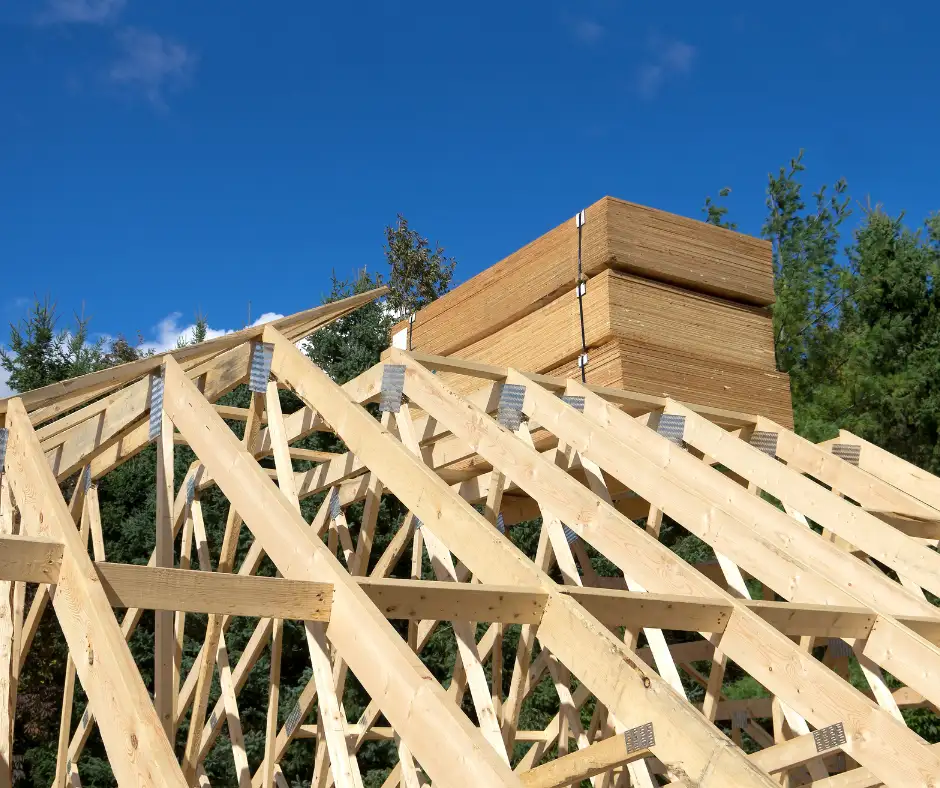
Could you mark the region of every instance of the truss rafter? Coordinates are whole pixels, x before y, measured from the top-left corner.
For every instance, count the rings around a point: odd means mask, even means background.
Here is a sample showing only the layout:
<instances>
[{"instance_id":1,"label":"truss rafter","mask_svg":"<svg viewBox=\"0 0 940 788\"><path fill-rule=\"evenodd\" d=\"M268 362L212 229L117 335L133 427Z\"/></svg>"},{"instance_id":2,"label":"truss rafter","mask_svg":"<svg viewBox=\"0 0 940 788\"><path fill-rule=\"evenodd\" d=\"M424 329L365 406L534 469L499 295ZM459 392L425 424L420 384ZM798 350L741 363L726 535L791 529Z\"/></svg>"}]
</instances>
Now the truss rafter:
<instances>
[{"instance_id":1,"label":"truss rafter","mask_svg":"<svg viewBox=\"0 0 940 788\"><path fill-rule=\"evenodd\" d=\"M69 648L55 785L79 780L82 753L96 727L120 785L208 785L203 763L225 729L241 786L284 785L281 763L289 749L309 739L312 786L360 786L358 754L366 740L394 741L400 760L385 784L555 787L590 780L593 786L678 784L695 785L932 786L940 783L940 753L905 727L901 709L940 706L940 614L923 592L940 593L936 543L940 536L940 481L849 433L817 446L765 418L396 349L384 363L340 387L296 349L299 339L379 294L373 292L195 346L0 401L7 440L0 489L0 782L12 768L16 680L50 601ZM153 443L158 445L156 548L146 567L107 563L98 503L97 481ZM279 683L284 620L303 621L313 674L284 720ZM263 758L248 757L240 695L267 653ZM146 686L127 646L144 609L156 610L155 686ZM688 564L660 543L660 527L668 518L715 550L716 564ZM446 690L420 661L427 642L440 631L455 639L456 662ZM219 555L211 555L201 498L213 486L228 500L229 514ZM519 728L532 693L542 681L556 694L558 714L541 730ZM271 367L246 408L217 405L217 399L249 380L263 347ZM765 688L769 696L730 701L722 683L730 661ZM408 512L388 543L375 540L379 508L385 496L397 499ZM235 615L259 619L246 645L231 663L225 635ZM194 615L209 615L201 650L187 672L179 658ZM512 542L517 522L541 517L539 549L528 555ZM348 451L322 452L291 445L317 431L335 432ZM353 675L371 699L358 719L348 719L343 692ZM474 394L459 397L435 376L439 370L484 380ZM177 488L172 482L174 446L191 448L197 459ZM77 680L89 699L77 729L71 730ZM292 389L304 407L282 414L278 388ZM301 515L301 500L326 494L311 522ZM240 566L234 560L243 524L252 542ZM78 474L70 505L57 486ZM864 684L849 683L848 661L856 662ZM280 577L256 576L267 556ZM617 567L615 577L599 572L598 555ZM691 684L704 688L704 702L689 702ZM383 398L381 420L363 407ZM346 508L361 501L365 510L352 521ZM520 634L511 652L504 641L517 627ZM435 579L421 576L426 553ZM25 610L26 584L38 588ZM758 751L744 753L745 734Z\"/></svg>"}]
</instances>

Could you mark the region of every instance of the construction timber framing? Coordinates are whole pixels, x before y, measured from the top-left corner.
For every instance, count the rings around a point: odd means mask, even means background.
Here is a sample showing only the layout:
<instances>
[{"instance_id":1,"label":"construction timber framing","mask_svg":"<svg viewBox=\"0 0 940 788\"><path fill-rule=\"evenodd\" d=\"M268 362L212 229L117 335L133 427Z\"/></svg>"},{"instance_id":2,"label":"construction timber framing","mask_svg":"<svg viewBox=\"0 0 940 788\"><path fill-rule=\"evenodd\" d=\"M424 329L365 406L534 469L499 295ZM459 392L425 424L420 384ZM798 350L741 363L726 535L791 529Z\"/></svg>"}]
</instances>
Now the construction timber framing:
<instances>
[{"instance_id":1,"label":"construction timber framing","mask_svg":"<svg viewBox=\"0 0 940 788\"><path fill-rule=\"evenodd\" d=\"M208 786L203 763L226 725L240 786L287 785L279 763L294 740L310 739L312 786L361 787L357 753L365 740L394 740L400 759L385 785L420 786L647 786L939 786L940 752L905 726L902 708L940 706L940 613L923 592L940 595L940 480L848 433L818 446L765 419L470 362L396 350L381 364L340 387L297 349L298 341L378 295L376 291L183 349L1 401L0 504L0 788L11 785L17 682L44 609L50 602L69 646L55 786L78 785L82 750L96 725L120 786ZM156 547L147 567L107 563L98 505L97 481L153 442L157 448ZM249 763L238 711L239 692L264 653L270 655L269 703L263 760ZM303 620L313 675L287 716L278 695L283 620ZM440 622L450 622L458 657L446 690L419 659ZM658 540L664 516L708 544L718 559L715 564L687 564ZM520 729L520 715L533 688L545 679L556 688L559 712L545 730ZM145 609L155 610L153 686L146 686L127 644ZM216 486L231 506L218 556L209 555L200 496ZM192 669L184 676L178 659L186 613L208 613L204 645ZM385 552L374 551L377 510L384 495L395 496L408 511ZM766 696L737 702L721 694L730 661L766 689ZM225 631L234 615L259 618L254 634L234 666L229 663ZM315 431L334 431L349 451L338 455L290 446ZM357 720L348 720L342 696L351 671L372 701ZM528 556L511 541L516 523L541 519L537 553ZM437 370L486 380L471 396L461 397L439 382ZM198 458L177 488L173 484L174 444L187 444ZM217 398L249 382L250 408L215 406ZM71 728L76 679L89 699L79 727ZM513 666L504 672L504 642L510 627L520 628ZM290 388L305 405L294 413L282 413L278 388ZM240 568L233 564L243 523L254 540ZM300 500L325 493L312 523L301 515ZM280 577L255 577L264 555L274 562ZM850 658L868 683L866 691L848 682ZM600 576L591 559L604 556L618 576ZM401 561L411 562L411 580L389 577ZM364 501L360 523L347 522L345 509ZM222 693L210 710L210 685L217 669ZM686 694L693 683L705 691L699 704ZM190 734L177 746L176 731L185 719ZM425 552L436 579L421 577ZM460 709L469 691L475 721ZM58 486L74 478L70 503ZM240 439L225 420L245 422ZM189 569L195 543L201 570ZM25 606L27 583L40 584ZM380 418L364 406L382 401ZM408 620L408 636L390 622ZM128 608L120 623L112 608Z\"/></svg>"}]
</instances>

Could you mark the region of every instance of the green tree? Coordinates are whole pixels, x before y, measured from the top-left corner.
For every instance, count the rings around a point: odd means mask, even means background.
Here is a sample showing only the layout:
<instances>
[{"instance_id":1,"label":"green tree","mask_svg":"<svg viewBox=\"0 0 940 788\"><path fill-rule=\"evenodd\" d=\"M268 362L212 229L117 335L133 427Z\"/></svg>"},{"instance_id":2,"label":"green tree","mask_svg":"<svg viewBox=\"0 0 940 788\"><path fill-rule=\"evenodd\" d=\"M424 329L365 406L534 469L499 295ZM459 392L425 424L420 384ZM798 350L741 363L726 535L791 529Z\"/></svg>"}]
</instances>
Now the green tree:
<instances>
[{"instance_id":1,"label":"green tree","mask_svg":"<svg viewBox=\"0 0 940 788\"><path fill-rule=\"evenodd\" d=\"M392 317L386 301L372 301L316 332L306 344L307 355L336 382L345 383L379 362L381 353L389 344L389 332L392 325ZM380 275L372 276L363 269L352 280L340 280L334 272L331 277L331 290L324 303L342 299L380 287L384 283Z\"/></svg>"},{"instance_id":2,"label":"green tree","mask_svg":"<svg viewBox=\"0 0 940 788\"><path fill-rule=\"evenodd\" d=\"M838 307L844 298L845 269L840 263L840 227L850 213L846 182L842 179L833 185L831 197L825 184L814 194L812 207L807 209L800 176L805 169L802 149L786 168L781 167L777 176L768 175L767 201L768 215L761 232L773 243L773 264L776 302L773 311L777 368L790 374L797 399L806 393L802 387L827 374L834 343L838 340Z\"/></svg>"},{"instance_id":3,"label":"green tree","mask_svg":"<svg viewBox=\"0 0 940 788\"><path fill-rule=\"evenodd\" d=\"M89 343L89 319L77 315L72 329L58 329L55 306L48 300L35 302L24 319L10 329L9 350L0 349L0 364L9 374L9 386L19 393L141 358L140 350L120 336L108 342L102 339ZM48 612L42 620L20 679L17 698L17 719L16 756L21 772L18 784L48 787L55 775L56 737L49 732L58 730L64 672L68 652L56 619ZM80 768L83 785L93 788L113 785L113 777L99 740L94 737ZM126 523L122 522L105 535L118 553L125 552L122 542L134 529L124 530ZM73 728L80 718L85 700L79 689L73 714ZM74 477L63 484L63 494L68 497L76 481ZM133 471L132 467L125 471L122 467L115 471L115 480ZM127 464L133 466L146 461L146 453ZM27 605L33 600L34 588L28 588ZM148 530L153 533L152 515ZM151 456L151 468L155 473L155 465Z\"/></svg>"},{"instance_id":4,"label":"green tree","mask_svg":"<svg viewBox=\"0 0 940 788\"><path fill-rule=\"evenodd\" d=\"M726 220L725 218L729 211L729 207L712 200L711 196L706 196L704 205L702 211L706 217L705 221L710 224L732 230L737 229L737 224ZM722 187L718 193L718 199L722 199L726 198L730 195L732 190L728 187Z\"/></svg>"},{"instance_id":5,"label":"green tree","mask_svg":"<svg viewBox=\"0 0 940 788\"><path fill-rule=\"evenodd\" d=\"M405 218L399 213L396 224L385 227L386 241L385 251L390 270L389 275L390 292L386 301L393 317L400 319L416 312L445 293L449 289L457 261L447 256L440 244L432 249L428 240L410 227Z\"/></svg>"},{"instance_id":6,"label":"green tree","mask_svg":"<svg viewBox=\"0 0 940 788\"><path fill-rule=\"evenodd\" d=\"M768 177L767 216L762 233L772 241L776 299L773 310L777 367L790 374L796 431L814 441L833 438L842 427L933 473L940 473L940 374L940 295L936 289L940 271L940 216L932 214L916 232L904 225L903 216L891 217L879 206L867 208L847 247L842 245L841 227L850 213L846 181L818 189L809 208L802 197L803 151L784 168ZM930 742L940 741L939 717L929 709L904 710L905 720L913 730ZM729 698L751 697L760 691L751 678L729 671L724 690ZM852 682L861 689L868 688L853 657L850 667ZM708 218L717 224L725 215L712 210ZM899 686L891 676L887 678L892 688Z\"/></svg>"},{"instance_id":7,"label":"green tree","mask_svg":"<svg viewBox=\"0 0 940 788\"><path fill-rule=\"evenodd\" d=\"M122 334L108 341L102 338L89 342L89 318L76 314L72 329L57 329L58 318L53 304L47 299L41 302L36 300L25 318L17 325L10 325L9 350L0 346L0 366L9 373L8 384L13 391L20 393L119 364L134 361L142 356L140 337L136 347L130 344Z\"/></svg>"},{"instance_id":8,"label":"green tree","mask_svg":"<svg viewBox=\"0 0 940 788\"><path fill-rule=\"evenodd\" d=\"M208 331L208 321L206 316L202 312L197 312L194 324L189 339L181 336L177 341L177 349L192 345L199 344L206 340Z\"/></svg>"},{"instance_id":9,"label":"green tree","mask_svg":"<svg viewBox=\"0 0 940 788\"><path fill-rule=\"evenodd\" d=\"M865 210L865 218L847 251L849 290L841 306L839 327L844 347L837 374L818 382L817 411L824 409L833 431L841 426L932 472L940 471L938 416L940 409L940 299L937 289L937 275L940 270L940 216L934 214L915 232L904 225L903 216L891 217L879 206Z\"/></svg>"},{"instance_id":10,"label":"green tree","mask_svg":"<svg viewBox=\"0 0 940 788\"><path fill-rule=\"evenodd\" d=\"M41 302L36 300L25 319L10 328L9 350L0 347L0 364L9 374L8 384L14 391L23 392L100 369L107 365L103 340L88 344L88 320L82 316L76 315L73 330L57 330L57 317L54 304L47 299Z\"/></svg>"}]
</instances>

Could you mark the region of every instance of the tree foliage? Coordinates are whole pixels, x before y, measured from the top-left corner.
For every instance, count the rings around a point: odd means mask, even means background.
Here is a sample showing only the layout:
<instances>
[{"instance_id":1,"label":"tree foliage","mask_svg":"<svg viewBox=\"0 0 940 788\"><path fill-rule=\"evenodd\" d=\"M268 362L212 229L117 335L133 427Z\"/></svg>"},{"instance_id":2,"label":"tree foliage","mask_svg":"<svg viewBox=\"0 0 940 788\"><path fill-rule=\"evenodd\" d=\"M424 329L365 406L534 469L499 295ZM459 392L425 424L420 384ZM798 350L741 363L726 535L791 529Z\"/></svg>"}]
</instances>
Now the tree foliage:
<instances>
[{"instance_id":1,"label":"tree foliage","mask_svg":"<svg viewBox=\"0 0 940 788\"><path fill-rule=\"evenodd\" d=\"M710 224L728 229L735 230L737 227L736 223L727 221L725 218L729 211L727 205L712 200L711 196L706 196L702 212L705 216L705 221ZM722 187L718 193L718 199L722 200L730 195L732 190L728 187Z\"/></svg>"},{"instance_id":2,"label":"tree foliage","mask_svg":"<svg viewBox=\"0 0 940 788\"><path fill-rule=\"evenodd\" d=\"M8 384L15 391L21 392L37 388L136 359L140 354L122 335L109 341L101 337L93 342L89 342L89 319L76 314L73 329L57 329L56 305L47 298L43 301L36 300L19 324L10 326L9 350L0 346L0 364L9 374Z\"/></svg>"},{"instance_id":3,"label":"tree foliage","mask_svg":"<svg viewBox=\"0 0 940 788\"><path fill-rule=\"evenodd\" d=\"M455 260L447 256L440 244L432 248L428 240L410 227L405 217L399 214L396 223L385 228L386 240L385 252L389 267L389 280L390 292L386 301L393 317L400 319L416 312L449 290L456 264Z\"/></svg>"}]
</instances>

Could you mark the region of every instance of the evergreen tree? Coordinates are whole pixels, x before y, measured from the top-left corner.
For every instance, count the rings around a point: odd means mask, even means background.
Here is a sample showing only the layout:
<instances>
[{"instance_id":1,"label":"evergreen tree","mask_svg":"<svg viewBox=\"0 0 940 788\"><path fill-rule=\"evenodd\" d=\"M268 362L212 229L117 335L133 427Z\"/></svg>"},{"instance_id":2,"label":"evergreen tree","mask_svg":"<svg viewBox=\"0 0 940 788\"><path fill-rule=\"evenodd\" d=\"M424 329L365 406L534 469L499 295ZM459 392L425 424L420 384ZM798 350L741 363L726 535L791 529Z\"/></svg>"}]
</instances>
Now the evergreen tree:
<instances>
[{"instance_id":1,"label":"evergreen tree","mask_svg":"<svg viewBox=\"0 0 940 788\"><path fill-rule=\"evenodd\" d=\"M381 352L388 346L392 317L386 301L372 301L321 329L311 337L306 346L307 355L335 381L342 384L352 379L380 361ZM352 280L340 280L334 272L331 277L331 291L324 303L339 300L380 287L383 283L381 275L372 276L363 269Z\"/></svg>"},{"instance_id":2,"label":"evergreen tree","mask_svg":"<svg viewBox=\"0 0 940 788\"><path fill-rule=\"evenodd\" d=\"M764 236L772 240L776 300L773 311L777 368L790 373L796 431L813 441L833 438L842 427L933 473L940 473L940 374L940 295L936 289L940 267L940 215L931 215L917 232L905 227L902 216L891 217L879 207L868 208L848 247L841 248L841 227L850 213L846 182L840 179L830 191L825 186L813 195L813 208L806 208L800 180L805 169L802 152L775 176L769 175ZM930 742L940 741L940 721L931 709L906 709L902 712L909 727ZM729 671L723 691L728 698L752 697L764 692L749 676L738 679ZM853 657L849 679L863 691L869 687ZM724 222L725 213L706 200L705 212L712 223ZM901 686L888 675L891 689Z\"/></svg>"},{"instance_id":3,"label":"evergreen tree","mask_svg":"<svg viewBox=\"0 0 940 788\"><path fill-rule=\"evenodd\" d=\"M840 324L844 350L837 375L820 381L820 404L825 407L833 430L842 426L930 471L940 471L940 450L938 446L938 415L940 411L940 303L936 278L940 265L940 216L932 215L916 233L903 225L903 216L891 217L878 206L867 209L865 219L848 250L850 291L841 307Z\"/></svg>"},{"instance_id":4,"label":"evergreen tree","mask_svg":"<svg viewBox=\"0 0 940 788\"><path fill-rule=\"evenodd\" d=\"M88 320L82 316L76 316L74 328L70 331L57 329L57 318L54 305L47 299L42 302L36 300L25 319L18 325L10 325L9 351L0 347L0 364L9 374L8 384L15 392L23 392L100 369L107 365L103 340L88 344Z\"/></svg>"},{"instance_id":5,"label":"evergreen tree","mask_svg":"<svg viewBox=\"0 0 940 788\"><path fill-rule=\"evenodd\" d=\"M195 323L192 329L189 339L181 336L177 341L177 349L192 345L199 344L206 340L208 331L208 325L207 316L197 311Z\"/></svg>"},{"instance_id":6,"label":"evergreen tree","mask_svg":"<svg viewBox=\"0 0 940 788\"><path fill-rule=\"evenodd\" d=\"M725 218L729 211L728 207L713 200L710 196L706 196L704 205L702 211L706 217L705 221L710 224L732 230L738 229L736 223L727 221ZM722 187L718 193L718 198L723 199L730 195L731 191L730 187Z\"/></svg>"}]
</instances>

